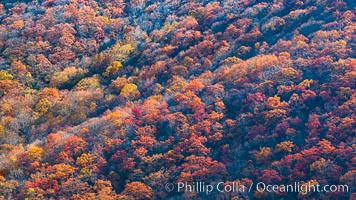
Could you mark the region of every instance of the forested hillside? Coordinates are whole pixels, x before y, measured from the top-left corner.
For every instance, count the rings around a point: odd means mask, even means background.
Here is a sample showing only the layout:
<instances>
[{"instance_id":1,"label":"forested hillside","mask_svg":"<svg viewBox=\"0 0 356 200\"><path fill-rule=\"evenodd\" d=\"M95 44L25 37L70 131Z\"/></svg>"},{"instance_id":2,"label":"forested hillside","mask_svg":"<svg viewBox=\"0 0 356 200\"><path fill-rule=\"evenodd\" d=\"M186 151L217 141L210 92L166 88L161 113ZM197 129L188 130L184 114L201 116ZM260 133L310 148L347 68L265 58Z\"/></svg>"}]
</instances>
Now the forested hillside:
<instances>
[{"instance_id":1,"label":"forested hillside","mask_svg":"<svg viewBox=\"0 0 356 200\"><path fill-rule=\"evenodd\" d=\"M0 5L0 157L0 199L105 199L139 200L180 199L334 199L356 199L356 11L356 0L164 0L1 0ZM254 188L247 192L183 192L173 188L167 188L167 183L176 186L177 182L216 184L222 182L227 186L232 182L247 186L261 182L268 184L322 184L349 185L348 192L261 192Z\"/></svg>"}]
</instances>

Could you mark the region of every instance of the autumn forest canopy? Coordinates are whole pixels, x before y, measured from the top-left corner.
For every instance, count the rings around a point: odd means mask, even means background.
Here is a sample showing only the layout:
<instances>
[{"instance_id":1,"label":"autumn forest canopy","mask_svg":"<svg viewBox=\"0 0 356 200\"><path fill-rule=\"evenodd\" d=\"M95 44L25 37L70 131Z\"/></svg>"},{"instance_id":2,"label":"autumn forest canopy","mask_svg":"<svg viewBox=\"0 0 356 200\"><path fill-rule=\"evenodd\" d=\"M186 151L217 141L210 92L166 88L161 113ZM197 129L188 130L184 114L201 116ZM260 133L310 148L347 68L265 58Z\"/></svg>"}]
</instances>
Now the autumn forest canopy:
<instances>
[{"instance_id":1,"label":"autumn forest canopy","mask_svg":"<svg viewBox=\"0 0 356 200\"><path fill-rule=\"evenodd\" d=\"M316 199L355 200L356 194L356 0L350 0L157 0L1 0L0 8L0 199L26 199L31 200L54 199L152 200L167 199L232 199L239 200L266 199ZM268 184L292 184L296 182L306 185L348 185L348 191L322 192L272 192L260 191L255 188L248 192L190 192L167 188L167 182L175 186L178 182L187 183L203 182L207 184L236 183L248 186L259 181Z\"/></svg>"}]
</instances>

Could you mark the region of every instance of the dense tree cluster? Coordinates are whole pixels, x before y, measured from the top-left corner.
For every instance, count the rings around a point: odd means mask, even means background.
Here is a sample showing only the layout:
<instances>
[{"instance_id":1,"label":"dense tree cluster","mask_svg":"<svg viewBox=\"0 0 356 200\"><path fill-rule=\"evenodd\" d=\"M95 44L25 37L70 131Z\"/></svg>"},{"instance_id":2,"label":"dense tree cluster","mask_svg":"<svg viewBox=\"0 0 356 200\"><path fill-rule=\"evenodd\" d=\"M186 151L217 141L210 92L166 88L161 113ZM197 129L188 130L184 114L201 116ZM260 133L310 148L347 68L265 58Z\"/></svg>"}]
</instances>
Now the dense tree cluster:
<instances>
[{"instance_id":1,"label":"dense tree cluster","mask_svg":"<svg viewBox=\"0 0 356 200\"><path fill-rule=\"evenodd\" d=\"M351 199L355 198L356 164L356 23L355 2L351 0L265 0L183 1L103 0L46 0L8 1L0 1L0 171L0 199L224 199ZM253 191L249 193L186 193L165 190L165 183L190 182L203 181L207 183L226 182L238 182L247 185L252 182L262 181L268 184L290 184L294 182L329 184L348 184L350 192L320 193L272 193Z\"/></svg>"}]
</instances>

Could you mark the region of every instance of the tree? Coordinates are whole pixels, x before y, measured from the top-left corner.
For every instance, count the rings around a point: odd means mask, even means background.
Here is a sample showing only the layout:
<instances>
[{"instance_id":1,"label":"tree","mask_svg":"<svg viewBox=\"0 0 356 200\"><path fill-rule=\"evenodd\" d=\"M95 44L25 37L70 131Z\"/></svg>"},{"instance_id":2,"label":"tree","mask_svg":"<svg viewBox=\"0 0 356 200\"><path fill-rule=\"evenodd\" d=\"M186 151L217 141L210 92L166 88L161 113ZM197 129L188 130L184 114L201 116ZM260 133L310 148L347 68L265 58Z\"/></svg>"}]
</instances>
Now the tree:
<instances>
[{"instance_id":1,"label":"tree","mask_svg":"<svg viewBox=\"0 0 356 200\"><path fill-rule=\"evenodd\" d=\"M112 190L112 186L110 181L101 180L97 180L93 188L96 191L98 195L97 195L99 199L103 199L114 200L118 198L116 192Z\"/></svg>"},{"instance_id":2,"label":"tree","mask_svg":"<svg viewBox=\"0 0 356 200\"><path fill-rule=\"evenodd\" d=\"M28 151L28 155L30 160L35 161L35 160L40 161L42 158L44 154L44 150L42 148L35 146L33 147L31 147Z\"/></svg>"},{"instance_id":3,"label":"tree","mask_svg":"<svg viewBox=\"0 0 356 200\"><path fill-rule=\"evenodd\" d=\"M13 78L13 76L9 73L3 70L0 70L0 80L12 80Z\"/></svg>"},{"instance_id":4,"label":"tree","mask_svg":"<svg viewBox=\"0 0 356 200\"><path fill-rule=\"evenodd\" d=\"M15 198L16 194L15 191L19 184L18 181L14 180L6 180L5 177L1 176L0 177L0 197L5 199L6 198Z\"/></svg>"},{"instance_id":5,"label":"tree","mask_svg":"<svg viewBox=\"0 0 356 200\"><path fill-rule=\"evenodd\" d=\"M11 63L11 68L14 74L15 74L19 77L23 77L27 71L27 68L25 64L24 64L20 61L15 61Z\"/></svg>"},{"instance_id":6,"label":"tree","mask_svg":"<svg viewBox=\"0 0 356 200\"><path fill-rule=\"evenodd\" d=\"M61 183L58 194L59 193L62 197L67 198L71 198L71 195L81 195L85 193L90 191L91 187L87 183L75 178L69 178L69 179Z\"/></svg>"},{"instance_id":7,"label":"tree","mask_svg":"<svg viewBox=\"0 0 356 200\"><path fill-rule=\"evenodd\" d=\"M88 144L87 143L86 141L85 141L81 138L77 136L70 136L70 137L66 139L63 146L63 150L69 154L71 156L78 156L82 154L86 149Z\"/></svg>"},{"instance_id":8,"label":"tree","mask_svg":"<svg viewBox=\"0 0 356 200\"><path fill-rule=\"evenodd\" d=\"M124 98L135 99L139 97L140 95L140 93L138 89L137 85L131 83L127 83L129 84L124 85L122 89L121 88L120 96Z\"/></svg>"},{"instance_id":9,"label":"tree","mask_svg":"<svg viewBox=\"0 0 356 200\"><path fill-rule=\"evenodd\" d=\"M255 158L257 163L265 163L271 159L272 153L271 149L268 147L262 147L259 152L258 151L255 155Z\"/></svg>"},{"instance_id":10,"label":"tree","mask_svg":"<svg viewBox=\"0 0 356 200\"><path fill-rule=\"evenodd\" d=\"M91 77L85 78L80 80L75 87L76 90L94 90L100 86L100 82L98 77L96 76Z\"/></svg>"},{"instance_id":11,"label":"tree","mask_svg":"<svg viewBox=\"0 0 356 200\"><path fill-rule=\"evenodd\" d=\"M202 83L198 80L194 79L196 80L191 81L186 87L185 90L187 91L191 91L195 93L196 94L201 91L202 91L204 87L205 87L203 83Z\"/></svg>"},{"instance_id":12,"label":"tree","mask_svg":"<svg viewBox=\"0 0 356 200\"><path fill-rule=\"evenodd\" d=\"M266 184L278 184L282 179L279 175L279 173L275 170L264 170L263 169L262 174L259 178L260 180Z\"/></svg>"},{"instance_id":13,"label":"tree","mask_svg":"<svg viewBox=\"0 0 356 200\"><path fill-rule=\"evenodd\" d=\"M126 183L124 191L121 193L124 195L126 195L132 198L140 200L145 200L152 199L153 197L153 193L151 188L143 183L139 182L132 182L127 184Z\"/></svg>"},{"instance_id":14,"label":"tree","mask_svg":"<svg viewBox=\"0 0 356 200\"><path fill-rule=\"evenodd\" d=\"M55 164L57 165L50 166L46 169L51 173L48 174L48 178L53 179L55 179L63 181L67 180L69 177L73 176L73 175L75 171L74 167L70 166L72 165L64 164Z\"/></svg>"},{"instance_id":15,"label":"tree","mask_svg":"<svg viewBox=\"0 0 356 200\"><path fill-rule=\"evenodd\" d=\"M189 155L191 156L187 156L184 160L185 162L180 166L181 170L181 172L178 180L185 182L183 181L191 182L192 180L196 181L211 180L224 180L224 178L227 174L226 168L224 164L217 161L213 160L209 157L201 156Z\"/></svg>"},{"instance_id":16,"label":"tree","mask_svg":"<svg viewBox=\"0 0 356 200\"><path fill-rule=\"evenodd\" d=\"M35 107L35 111L36 111L41 115L47 112L52 105L52 102L50 101L46 98L42 98L36 103Z\"/></svg>"},{"instance_id":17,"label":"tree","mask_svg":"<svg viewBox=\"0 0 356 200\"><path fill-rule=\"evenodd\" d=\"M84 167L86 168L93 164L93 163L96 158L97 157L91 154L87 154L85 153L83 154L79 157L77 158L76 163L77 166Z\"/></svg>"},{"instance_id":18,"label":"tree","mask_svg":"<svg viewBox=\"0 0 356 200\"><path fill-rule=\"evenodd\" d=\"M122 62L116 61L114 61L111 65L107 67L105 72L103 74L104 77L109 77L113 75L120 70L123 66L121 63Z\"/></svg>"},{"instance_id":19,"label":"tree","mask_svg":"<svg viewBox=\"0 0 356 200\"><path fill-rule=\"evenodd\" d=\"M65 86L68 85L74 84L74 82L78 81L83 77L86 72L86 71L82 69L78 69L74 67L67 67L62 71L54 73L54 74L51 78L50 82L50 86L60 88Z\"/></svg>"},{"instance_id":20,"label":"tree","mask_svg":"<svg viewBox=\"0 0 356 200\"><path fill-rule=\"evenodd\" d=\"M353 191L354 188L355 190L355 185L351 182L353 182L354 179L355 181L356 175L356 170L349 170L351 171L347 171L344 175L340 177L340 182L341 182L349 186L350 187L352 187L348 189L352 191Z\"/></svg>"},{"instance_id":21,"label":"tree","mask_svg":"<svg viewBox=\"0 0 356 200\"><path fill-rule=\"evenodd\" d=\"M282 142L276 145L276 151L279 152L286 152L291 153L293 149L295 146L292 141L284 141L286 142Z\"/></svg>"}]
</instances>

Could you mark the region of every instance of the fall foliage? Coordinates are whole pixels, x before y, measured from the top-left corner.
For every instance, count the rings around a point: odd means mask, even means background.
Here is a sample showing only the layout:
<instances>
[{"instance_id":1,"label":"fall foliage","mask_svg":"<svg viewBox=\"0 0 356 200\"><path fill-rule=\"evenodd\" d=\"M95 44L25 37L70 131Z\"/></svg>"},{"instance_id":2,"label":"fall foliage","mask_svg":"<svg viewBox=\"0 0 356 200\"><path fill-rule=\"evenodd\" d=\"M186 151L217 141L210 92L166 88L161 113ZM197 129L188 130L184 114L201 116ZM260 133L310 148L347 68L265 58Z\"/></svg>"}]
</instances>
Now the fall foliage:
<instances>
[{"instance_id":1,"label":"fall foliage","mask_svg":"<svg viewBox=\"0 0 356 200\"><path fill-rule=\"evenodd\" d=\"M356 9L355 0L221 0L184 1L102 0L2 0L0 7L0 199L197 199L356 199L356 142ZM247 185L261 181L267 184L288 184L299 181L303 184L347 184L350 191L331 193L269 193L254 190L248 193L186 193L165 190L165 183L190 182L203 181L210 184L238 182Z\"/></svg>"}]
</instances>

